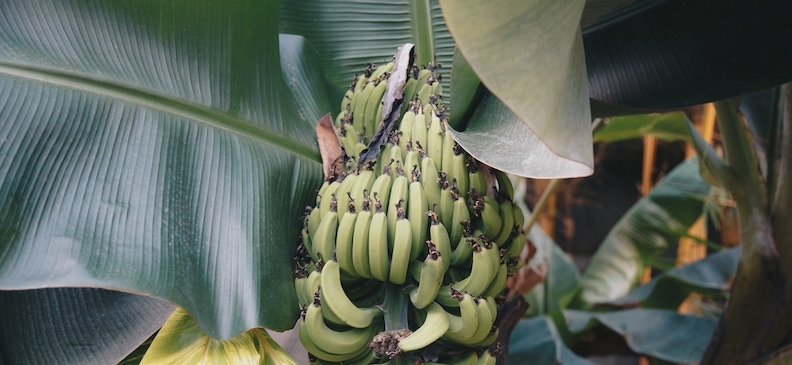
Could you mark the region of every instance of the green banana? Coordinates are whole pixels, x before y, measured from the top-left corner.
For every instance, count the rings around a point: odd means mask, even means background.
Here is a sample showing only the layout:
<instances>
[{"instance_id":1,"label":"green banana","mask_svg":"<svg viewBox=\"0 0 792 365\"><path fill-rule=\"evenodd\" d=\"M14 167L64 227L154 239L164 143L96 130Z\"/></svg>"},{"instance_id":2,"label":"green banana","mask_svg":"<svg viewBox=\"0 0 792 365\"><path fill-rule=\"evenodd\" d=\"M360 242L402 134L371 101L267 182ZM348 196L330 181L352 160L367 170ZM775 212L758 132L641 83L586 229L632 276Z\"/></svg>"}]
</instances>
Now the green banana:
<instances>
[{"instance_id":1,"label":"green banana","mask_svg":"<svg viewBox=\"0 0 792 365\"><path fill-rule=\"evenodd\" d=\"M525 223L525 218L524 213L522 209L519 205L513 203L512 208L513 206L513 211L514 221L517 227L518 231L522 231Z\"/></svg>"},{"instance_id":2,"label":"green banana","mask_svg":"<svg viewBox=\"0 0 792 365\"><path fill-rule=\"evenodd\" d=\"M380 175L376 178L371 188L370 197L376 197L382 201L387 202L389 201L392 183L392 178L389 172L385 171Z\"/></svg>"},{"instance_id":3,"label":"green banana","mask_svg":"<svg viewBox=\"0 0 792 365\"><path fill-rule=\"evenodd\" d=\"M406 145L407 141L412 141L412 130L415 117L416 113L412 110L408 110L403 115L398 129L399 133L399 145L402 150L406 152Z\"/></svg>"},{"instance_id":4,"label":"green banana","mask_svg":"<svg viewBox=\"0 0 792 365\"><path fill-rule=\"evenodd\" d=\"M496 357L492 355L492 354L489 350L485 350L479 357L477 361L476 360L475 365L495 365L496 363Z\"/></svg>"},{"instance_id":5,"label":"green banana","mask_svg":"<svg viewBox=\"0 0 792 365\"><path fill-rule=\"evenodd\" d=\"M406 280L407 271L409 266L410 258L412 247L412 230L410 222L406 217L405 211L399 203L396 206L397 221L395 227L394 243L392 252L389 276L389 282L399 285L403 284Z\"/></svg>"},{"instance_id":6,"label":"green banana","mask_svg":"<svg viewBox=\"0 0 792 365\"><path fill-rule=\"evenodd\" d=\"M352 259L354 270L360 276L366 278L373 278L369 262L369 230L371 222L372 214L370 210L370 197L364 198L360 213L358 212L353 234Z\"/></svg>"},{"instance_id":7,"label":"green banana","mask_svg":"<svg viewBox=\"0 0 792 365\"><path fill-rule=\"evenodd\" d=\"M366 133L367 126L365 122L365 111L369 101L369 99L373 92L376 87L375 82L367 82L364 88L359 92L361 94L357 97L360 99L356 104L352 114L352 124L357 132L361 132Z\"/></svg>"},{"instance_id":8,"label":"green banana","mask_svg":"<svg viewBox=\"0 0 792 365\"><path fill-rule=\"evenodd\" d=\"M500 231L503 224L503 221L500 215L499 208L499 204L493 199L486 196L483 199L483 208L478 213L482 220L484 234L488 237L495 237Z\"/></svg>"},{"instance_id":9,"label":"green banana","mask_svg":"<svg viewBox=\"0 0 792 365\"><path fill-rule=\"evenodd\" d=\"M444 225L440 222L436 213L431 211L426 213L430 218L429 236L431 241L435 245L441 256L448 257L452 257L452 252L450 240L448 233ZM447 271L450 265L450 261L444 260L444 272Z\"/></svg>"},{"instance_id":10,"label":"green banana","mask_svg":"<svg viewBox=\"0 0 792 365\"><path fill-rule=\"evenodd\" d=\"M505 172L498 170L492 169L498 184L498 190L501 196L502 194L504 200L512 201L514 198L514 188L509 177Z\"/></svg>"},{"instance_id":11,"label":"green banana","mask_svg":"<svg viewBox=\"0 0 792 365\"><path fill-rule=\"evenodd\" d=\"M446 312L439 304L432 302L426 308L426 318L423 323L418 329L408 336L402 339L398 342L398 346L402 351L407 352L419 350L433 343L442 336L448 329L450 325Z\"/></svg>"},{"instance_id":12,"label":"green banana","mask_svg":"<svg viewBox=\"0 0 792 365\"><path fill-rule=\"evenodd\" d=\"M349 106L350 107L355 94L354 89L354 85L353 85L348 89L347 89L343 98L340 107L340 111L341 109L342 113L339 113L339 116L343 115L343 112L348 110ZM340 123L336 123L336 128L340 127ZM356 79L355 82L357 81Z\"/></svg>"},{"instance_id":13,"label":"green banana","mask_svg":"<svg viewBox=\"0 0 792 365\"><path fill-rule=\"evenodd\" d=\"M457 247L454 245L461 241L465 228L469 228L471 218L467 203L456 190L452 190L452 196L454 199L452 216L450 228L450 239L452 243L452 247Z\"/></svg>"},{"instance_id":14,"label":"green banana","mask_svg":"<svg viewBox=\"0 0 792 365\"><path fill-rule=\"evenodd\" d=\"M369 234L369 262L372 275L375 279L385 282L389 279L390 261L388 251L388 237L387 216L382 210L382 205L380 200L375 197L375 212L372 216Z\"/></svg>"},{"instance_id":15,"label":"green banana","mask_svg":"<svg viewBox=\"0 0 792 365\"><path fill-rule=\"evenodd\" d=\"M454 201L452 189L456 191L456 187L450 184L448 177L442 170L440 173L439 183L441 186L439 206L437 208L439 212L439 216L441 221L445 226L450 227L454 224L453 219Z\"/></svg>"},{"instance_id":16,"label":"green banana","mask_svg":"<svg viewBox=\"0 0 792 365\"><path fill-rule=\"evenodd\" d=\"M416 260L424 247L426 239L428 224L428 220L426 216L428 209L426 194L423 186L419 181L419 173L416 168L412 175L412 181L408 187L408 194L409 200L407 212L407 217L411 223L412 235L412 245L410 261Z\"/></svg>"},{"instance_id":17,"label":"green banana","mask_svg":"<svg viewBox=\"0 0 792 365\"><path fill-rule=\"evenodd\" d=\"M478 321L476 332L469 339L462 339L458 337L450 336L445 336L460 345L468 345L470 346L479 344L489 336L492 330L495 319L492 315L487 303L484 299L478 299L476 305L477 323Z\"/></svg>"},{"instance_id":18,"label":"green banana","mask_svg":"<svg viewBox=\"0 0 792 365\"><path fill-rule=\"evenodd\" d=\"M427 130L426 114L423 113L422 109L419 109L414 118L411 136L412 140L414 144L419 144L422 146L427 146L427 141L428 137Z\"/></svg>"},{"instance_id":19,"label":"green banana","mask_svg":"<svg viewBox=\"0 0 792 365\"><path fill-rule=\"evenodd\" d=\"M395 227L397 219L396 205L401 204L405 208L409 208L407 202L409 187L409 179L405 176L403 171L400 166L397 166L397 175L392 184L390 194L387 210L388 220L388 231L389 249L392 250L392 246L395 234Z\"/></svg>"},{"instance_id":20,"label":"green banana","mask_svg":"<svg viewBox=\"0 0 792 365\"><path fill-rule=\"evenodd\" d=\"M411 289L410 294L410 300L417 309L422 309L432 303L437 295L442 285L445 267L443 257L432 243L430 243L427 256L421 266L420 273L420 277L415 281L418 281L418 286ZM417 260L413 263L419 263Z\"/></svg>"},{"instance_id":21,"label":"green banana","mask_svg":"<svg viewBox=\"0 0 792 365\"><path fill-rule=\"evenodd\" d=\"M316 208L312 208L307 218L306 225L307 231L310 237L314 235L321 221L320 212L317 206Z\"/></svg>"},{"instance_id":22,"label":"green banana","mask_svg":"<svg viewBox=\"0 0 792 365\"><path fill-rule=\"evenodd\" d=\"M463 235L459 242L455 248L451 256L451 266L459 266L464 265L472 259L473 250L472 246L475 242L475 238L469 235Z\"/></svg>"},{"instance_id":23,"label":"green banana","mask_svg":"<svg viewBox=\"0 0 792 365\"><path fill-rule=\"evenodd\" d=\"M331 183L331 180L325 180L318 190L316 198L315 205L318 206L324 193L327 189Z\"/></svg>"},{"instance_id":24,"label":"green banana","mask_svg":"<svg viewBox=\"0 0 792 365\"><path fill-rule=\"evenodd\" d=\"M352 194L351 198L355 204L355 209L358 211L362 210L362 205L367 192L371 191L373 184L377 177L373 169L373 164L366 164L358 174L358 176L352 189Z\"/></svg>"},{"instance_id":25,"label":"green banana","mask_svg":"<svg viewBox=\"0 0 792 365\"><path fill-rule=\"evenodd\" d=\"M381 114L382 99L388 84L387 79L376 79L379 81L375 81L376 86L372 91L367 102L364 117L365 134L369 139L373 136L378 126L382 121L382 115L377 115L376 113L378 109Z\"/></svg>"},{"instance_id":26,"label":"green banana","mask_svg":"<svg viewBox=\"0 0 792 365\"><path fill-rule=\"evenodd\" d=\"M432 94L436 96L439 99L441 99L443 95L443 90L442 83L438 80L437 80L431 84L432 88Z\"/></svg>"},{"instance_id":27,"label":"green banana","mask_svg":"<svg viewBox=\"0 0 792 365\"><path fill-rule=\"evenodd\" d=\"M469 185L471 190L475 190L477 192L482 196L486 196L487 192L487 188L486 177L482 169L479 168L472 158L470 158L467 163L468 165L468 169Z\"/></svg>"},{"instance_id":28,"label":"green banana","mask_svg":"<svg viewBox=\"0 0 792 365\"><path fill-rule=\"evenodd\" d=\"M325 264L322 270L321 279L321 288L320 290L322 303L328 307L332 312L346 324L355 328L365 328L371 325L374 319L382 315L381 309L377 307L359 308L353 303L345 293L341 284L341 274L339 264L334 260L329 260Z\"/></svg>"},{"instance_id":29,"label":"green banana","mask_svg":"<svg viewBox=\"0 0 792 365\"><path fill-rule=\"evenodd\" d=\"M353 172L345 176L341 184L336 193L337 203L337 209L339 217L340 217L349 210L351 199L351 193L359 175Z\"/></svg>"},{"instance_id":30,"label":"green banana","mask_svg":"<svg viewBox=\"0 0 792 365\"><path fill-rule=\"evenodd\" d=\"M416 169L420 176L421 171L421 166L419 162L419 154L412 146L411 140L406 143L406 152L404 156L404 162L403 166L405 170L405 175L411 175Z\"/></svg>"},{"instance_id":31,"label":"green banana","mask_svg":"<svg viewBox=\"0 0 792 365\"><path fill-rule=\"evenodd\" d=\"M414 99L416 88L417 90L418 83L416 78L409 76L404 88L404 92L402 102L401 111L403 115L407 113L410 109Z\"/></svg>"},{"instance_id":32,"label":"green banana","mask_svg":"<svg viewBox=\"0 0 792 365\"><path fill-rule=\"evenodd\" d=\"M301 323L298 327L298 333L301 342L310 355L326 361L337 362L344 362L355 358L366 352L368 349L365 345L352 353L338 354L330 353L322 350L311 340L307 326L306 326L302 320Z\"/></svg>"},{"instance_id":33,"label":"green banana","mask_svg":"<svg viewBox=\"0 0 792 365\"><path fill-rule=\"evenodd\" d=\"M436 169L440 170L442 167L441 161L442 162L444 147L444 136L445 132L440 119L434 110L433 110L430 117L430 121L428 125L426 151L427 155L431 157L435 163Z\"/></svg>"},{"instance_id":34,"label":"green banana","mask_svg":"<svg viewBox=\"0 0 792 365\"><path fill-rule=\"evenodd\" d=\"M389 143L390 149L390 159L392 160L390 174L394 180L398 175L398 170L404 171L404 166L403 157L404 155L401 148L397 145L392 144L394 143Z\"/></svg>"},{"instance_id":35,"label":"green banana","mask_svg":"<svg viewBox=\"0 0 792 365\"><path fill-rule=\"evenodd\" d=\"M449 318L450 326L444 337L453 340L467 340L473 337L477 332L479 323L478 320L478 310L477 310L474 297L468 293L464 293L459 300L459 310L460 314L458 316L450 313L447 314Z\"/></svg>"},{"instance_id":36,"label":"green banana","mask_svg":"<svg viewBox=\"0 0 792 365\"><path fill-rule=\"evenodd\" d=\"M424 83L419 89L417 94L417 98L425 105L431 103L432 87L429 83Z\"/></svg>"},{"instance_id":37,"label":"green banana","mask_svg":"<svg viewBox=\"0 0 792 365\"><path fill-rule=\"evenodd\" d=\"M336 243L336 255L338 263L342 270L348 274L360 276L356 271L353 264L353 235L356 223L357 215L353 202L350 202L349 210L341 217L337 230Z\"/></svg>"},{"instance_id":38,"label":"green banana","mask_svg":"<svg viewBox=\"0 0 792 365\"><path fill-rule=\"evenodd\" d=\"M440 162L440 168L437 169L440 171L445 171L451 175L456 177L457 173L453 171L453 164L452 159L455 155L454 150L456 143L451 135L447 121L443 120L443 151L442 156ZM461 192L466 193L466 190Z\"/></svg>"},{"instance_id":39,"label":"green banana","mask_svg":"<svg viewBox=\"0 0 792 365\"><path fill-rule=\"evenodd\" d=\"M493 297L498 296L502 292L505 287L509 274L508 266L506 261L504 257L506 253L506 249L501 249L499 254L500 260L495 277L493 279L490 284L484 292L483 295L489 297Z\"/></svg>"},{"instance_id":40,"label":"green banana","mask_svg":"<svg viewBox=\"0 0 792 365\"><path fill-rule=\"evenodd\" d=\"M298 303L302 306L308 305L313 302L313 296L308 294L308 289L307 289L309 273L303 269L298 269L296 273L295 282L295 292L298 299ZM317 271L313 271L312 273Z\"/></svg>"},{"instance_id":41,"label":"green banana","mask_svg":"<svg viewBox=\"0 0 792 365\"><path fill-rule=\"evenodd\" d=\"M453 154L451 164L452 168L450 173L454 176L456 186L461 194L468 195L471 189L467 164L468 158L459 145L455 144L453 148Z\"/></svg>"},{"instance_id":42,"label":"green banana","mask_svg":"<svg viewBox=\"0 0 792 365\"><path fill-rule=\"evenodd\" d=\"M507 249L507 256L519 257L525 246L527 240L525 234L519 233L513 237L510 244Z\"/></svg>"},{"instance_id":43,"label":"green banana","mask_svg":"<svg viewBox=\"0 0 792 365\"><path fill-rule=\"evenodd\" d=\"M331 198L331 203L328 212L323 215L319 226L316 233L312 238L312 246L313 256L320 258L324 260L328 260L333 257L335 249L336 242L335 242L338 224L338 215L336 209L337 201L334 195Z\"/></svg>"},{"instance_id":44,"label":"green banana","mask_svg":"<svg viewBox=\"0 0 792 365\"><path fill-rule=\"evenodd\" d=\"M439 175L432 158L427 156L424 154L421 160L421 172L420 179L423 185L427 200L428 207L432 207L440 204L440 198L441 186L438 182Z\"/></svg>"},{"instance_id":45,"label":"green banana","mask_svg":"<svg viewBox=\"0 0 792 365\"><path fill-rule=\"evenodd\" d=\"M445 285L440 288L434 302L436 302L444 307L453 308L459 307L459 301L462 295L458 290L454 289L452 285Z\"/></svg>"},{"instance_id":46,"label":"green banana","mask_svg":"<svg viewBox=\"0 0 792 365\"><path fill-rule=\"evenodd\" d=\"M330 209L331 201L335 200L334 196L339 187L340 187L341 183L337 181L333 181L327 188L324 193L323 197L318 204L319 216L320 220Z\"/></svg>"},{"instance_id":47,"label":"green banana","mask_svg":"<svg viewBox=\"0 0 792 365\"><path fill-rule=\"evenodd\" d=\"M472 247L473 253L471 273L468 277L454 284L454 288L462 292L468 292L472 295L479 296L485 292L496 272L496 267L494 267L487 251L480 245L476 242L472 242Z\"/></svg>"},{"instance_id":48,"label":"green banana","mask_svg":"<svg viewBox=\"0 0 792 365\"><path fill-rule=\"evenodd\" d=\"M516 224L514 216L514 211L512 205L513 203L509 200L505 200L500 202L498 207L499 213L502 223L501 229L492 239L500 246L505 244L511 236L513 231Z\"/></svg>"},{"instance_id":49,"label":"green banana","mask_svg":"<svg viewBox=\"0 0 792 365\"><path fill-rule=\"evenodd\" d=\"M391 72L392 72L393 69L395 65L393 61L391 61L381 66L377 67L374 71L371 76L371 78L379 78Z\"/></svg>"},{"instance_id":50,"label":"green banana","mask_svg":"<svg viewBox=\"0 0 792 365\"><path fill-rule=\"evenodd\" d=\"M322 309L317 301L307 306L302 325L306 327L308 337L319 349L327 353L343 354L352 353L365 346L370 340L373 335L371 328L354 328L343 331L334 330L327 326L322 315Z\"/></svg>"}]
</instances>

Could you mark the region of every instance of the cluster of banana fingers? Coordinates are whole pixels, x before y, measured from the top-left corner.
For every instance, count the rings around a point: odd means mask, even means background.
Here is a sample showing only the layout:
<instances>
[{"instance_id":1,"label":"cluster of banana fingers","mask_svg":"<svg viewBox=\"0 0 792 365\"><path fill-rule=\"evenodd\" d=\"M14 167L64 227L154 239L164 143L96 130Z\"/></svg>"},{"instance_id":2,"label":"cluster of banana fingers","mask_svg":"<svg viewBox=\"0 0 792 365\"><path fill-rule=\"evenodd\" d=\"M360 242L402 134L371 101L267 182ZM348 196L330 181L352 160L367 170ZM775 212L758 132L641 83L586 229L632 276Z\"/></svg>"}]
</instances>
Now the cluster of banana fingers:
<instances>
[{"instance_id":1,"label":"cluster of banana fingers","mask_svg":"<svg viewBox=\"0 0 792 365\"><path fill-rule=\"evenodd\" d=\"M401 117L377 159L362 165L355 163L381 120L383 86L394 65L388 64L374 70L368 66L364 75L355 79L342 104L342 111L336 119L336 129L349 161L340 175L325 182L319 190L315 207L307 207L297 251L296 293L303 310L303 320L299 323L300 339L314 360L327 362L360 363L383 363L400 352L414 352L418 354L432 344L452 349L445 363L495 363L492 353L482 348L492 345L498 335L496 298L503 290L508 277L523 265L518 258L527 240L520 230L524 220L522 210L513 203L513 186L504 173L486 167L467 154L453 139L447 129L446 108L440 104L442 89L434 73L435 65L412 71L405 88L405 106ZM381 306L387 285L399 285L409 299L410 327L407 334L398 340L397 349L386 351L374 344L372 339L384 329Z\"/></svg>"}]
</instances>

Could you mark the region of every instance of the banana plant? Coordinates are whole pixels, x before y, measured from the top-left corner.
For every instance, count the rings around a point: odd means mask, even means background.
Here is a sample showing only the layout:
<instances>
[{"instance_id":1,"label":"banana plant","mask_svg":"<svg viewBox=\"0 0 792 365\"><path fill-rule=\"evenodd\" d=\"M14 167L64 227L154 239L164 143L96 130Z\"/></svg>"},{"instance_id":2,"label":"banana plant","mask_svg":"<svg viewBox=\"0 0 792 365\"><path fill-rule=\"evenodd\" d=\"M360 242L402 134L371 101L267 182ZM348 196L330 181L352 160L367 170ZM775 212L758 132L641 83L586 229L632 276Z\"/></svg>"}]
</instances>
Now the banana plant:
<instances>
[{"instance_id":1,"label":"banana plant","mask_svg":"<svg viewBox=\"0 0 792 365\"><path fill-rule=\"evenodd\" d=\"M590 117L632 112L635 108L660 109L722 98L789 81L788 56L774 48L789 45L783 34L786 4L745 5L737 1L690 5L680 1L649 1L625 7L625 1L507 1L490 3L415 1L388 4L318 1L277 2L143 1L128 2L69 0L0 3L0 252L0 288L4 291L3 309L23 314L32 302L42 303L39 312L3 318L0 358L10 363L110 363L119 361L152 334L177 304L213 339L227 340L259 326L281 331L292 327L298 316L291 271L299 217L321 183L321 163L313 129L322 114L334 110L352 76L366 62L386 62L396 47L409 40L416 44L420 61L440 60L451 70L456 45L473 75L472 88L486 87L493 96L472 99L475 106L501 103L522 122L473 119L454 137L475 136L489 125L502 126L497 144L514 148L511 172L527 176L556 177L582 176L591 172ZM699 14L698 8L716 9L721 16L707 17L707 37L692 37L696 42L668 42L676 55L707 42L752 48L750 52L709 43L718 53L697 53L687 62L673 63L643 52L642 38L621 37L651 20L655 37L670 24L699 24L675 18L676 14ZM495 147L470 137L463 145L476 157L495 166L507 163ZM75 346L61 337L92 332L106 341L92 346ZM660 75L678 82L650 79L650 87L637 94L633 76ZM612 71L644 61L643 74L626 76ZM519 156L538 151L548 158L532 158L528 164L516 164ZM762 28L728 26L731 19L743 19ZM741 77L724 82L716 76L739 71ZM772 60L760 69L749 67L756 60ZM35 326L47 333L63 334L41 338ZM733 42L742 35L756 42ZM98 316L98 307L114 315ZM551 171L562 161L568 168ZM112 325L125 322L125 332ZM12 346L19 339L30 346Z\"/></svg>"}]
</instances>

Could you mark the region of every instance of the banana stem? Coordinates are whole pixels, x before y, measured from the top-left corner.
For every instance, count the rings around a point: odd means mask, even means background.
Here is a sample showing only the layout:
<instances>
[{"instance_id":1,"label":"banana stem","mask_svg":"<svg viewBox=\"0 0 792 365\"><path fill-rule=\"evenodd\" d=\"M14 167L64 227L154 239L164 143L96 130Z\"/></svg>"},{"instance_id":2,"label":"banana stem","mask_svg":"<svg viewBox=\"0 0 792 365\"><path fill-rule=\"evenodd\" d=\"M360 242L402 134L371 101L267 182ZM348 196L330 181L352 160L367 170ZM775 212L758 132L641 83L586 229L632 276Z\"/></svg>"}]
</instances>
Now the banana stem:
<instances>
[{"instance_id":1,"label":"banana stem","mask_svg":"<svg viewBox=\"0 0 792 365\"><path fill-rule=\"evenodd\" d=\"M408 328L408 319L407 308L408 310L407 296L403 291L401 286L391 283L386 283L385 296L383 304L384 311L385 331L399 330ZM401 353L389 361L395 365L407 365L412 363L410 354Z\"/></svg>"},{"instance_id":2,"label":"banana stem","mask_svg":"<svg viewBox=\"0 0 792 365\"><path fill-rule=\"evenodd\" d=\"M534 225L548 201L550 196L555 193L560 183L561 179L552 179L547 186L538 200L534 207L532 211L529 219L523 231L529 233L533 225Z\"/></svg>"}]
</instances>

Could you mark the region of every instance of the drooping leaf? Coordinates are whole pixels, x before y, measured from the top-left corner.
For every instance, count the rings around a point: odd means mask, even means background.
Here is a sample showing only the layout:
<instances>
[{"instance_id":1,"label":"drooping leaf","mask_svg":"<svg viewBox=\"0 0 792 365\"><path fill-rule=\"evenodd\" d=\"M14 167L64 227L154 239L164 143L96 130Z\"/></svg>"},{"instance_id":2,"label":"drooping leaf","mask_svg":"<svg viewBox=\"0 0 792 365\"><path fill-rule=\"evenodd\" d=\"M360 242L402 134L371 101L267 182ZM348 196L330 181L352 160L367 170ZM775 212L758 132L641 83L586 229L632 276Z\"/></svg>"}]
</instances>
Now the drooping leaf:
<instances>
[{"instance_id":1,"label":"drooping leaf","mask_svg":"<svg viewBox=\"0 0 792 365\"><path fill-rule=\"evenodd\" d=\"M700 360L716 325L717 319L682 315L673 311L637 308L628 310L601 313L569 310L564 311L569 330L573 332L578 332L600 325L606 326L624 337L628 345L633 351L675 363L695 363Z\"/></svg>"},{"instance_id":2,"label":"drooping leaf","mask_svg":"<svg viewBox=\"0 0 792 365\"><path fill-rule=\"evenodd\" d=\"M687 265L672 269L654 278L649 282L634 289L624 296L611 302L616 305L625 305L640 303L641 307L648 308L676 309L689 293L693 292L711 295L722 294L730 287L730 280L735 274L740 254L740 248L733 248L709 255L705 258Z\"/></svg>"},{"instance_id":3,"label":"drooping leaf","mask_svg":"<svg viewBox=\"0 0 792 365\"><path fill-rule=\"evenodd\" d=\"M591 98L606 102L635 108L654 109L668 109L704 103L775 86L792 80L792 39L788 31L788 14L792 13L792 3L781 1L771 2L732 0L713 0L692 2L681 0L637 1L600 20L584 30L585 59Z\"/></svg>"},{"instance_id":4,"label":"drooping leaf","mask_svg":"<svg viewBox=\"0 0 792 365\"><path fill-rule=\"evenodd\" d=\"M223 364L234 365L239 364L296 365L295 361L262 329L258 328L251 329L233 338L226 340L217 340L206 335L188 313L179 307L171 316L164 325L141 361L141 365L152 364L197 364Z\"/></svg>"},{"instance_id":5,"label":"drooping leaf","mask_svg":"<svg viewBox=\"0 0 792 365\"><path fill-rule=\"evenodd\" d=\"M593 135L594 142L612 142L643 137L641 136L650 135L662 140L669 142L681 140L687 142L691 141L687 126L689 122L684 113L680 112L672 112L674 113L656 114L645 114L610 118L608 122Z\"/></svg>"},{"instance_id":6,"label":"drooping leaf","mask_svg":"<svg viewBox=\"0 0 792 365\"><path fill-rule=\"evenodd\" d=\"M589 175L593 172L593 150L591 146L591 116L589 106L583 45L579 24L585 2L581 0L560 1L548 0L521 1L507 0L481 2L452 0L441 2L444 17L461 53L490 92L505 104L495 115L486 115L496 120L487 122L485 126L476 124L475 115L469 126L471 136L465 138L458 134L454 135L467 150L484 162L515 174L533 177L575 177ZM484 131L513 120L521 121L523 126L498 127L509 128L508 134L500 129L491 133L498 136L486 141L487 145L473 144L470 140L480 140ZM551 159L551 154L557 157L545 166L529 166L524 160ZM511 110L516 117L499 117L507 110ZM539 155L536 144L544 144ZM548 170L563 163L555 172ZM481 106L489 105L486 97Z\"/></svg>"},{"instance_id":7,"label":"drooping leaf","mask_svg":"<svg viewBox=\"0 0 792 365\"><path fill-rule=\"evenodd\" d=\"M534 225L529 233L528 238L538 251L528 265L546 265L547 273L544 282L538 285L525 296L529 304L527 315L536 315L549 313L565 307L569 299L578 289L580 274L576 267L556 243L544 231L540 226Z\"/></svg>"},{"instance_id":8,"label":"drooping leaf","mask_svg":"<svg viewBox=\"0 0 792 365\"><path fill-rule=\"evenodd\" d=\"M322 180L314 129L324 92L311 84L322 77L310 68L314 56L294 37L278 38L277 2L151 1L91 3L77 0L47 4L16 2L0 4L0 141L0 252L0 289L26 289L56 286L85 286L111 288L162 298L183 306L212 337L230 338L249 328L263 326L281 330L292 327L298 315L291 272L294 242L301 223L296 220ZM294 101L293 95L304 95L315 102ZM290 51L279 57L279 42Z\"/></svg>"},{"instance_id":9,"label":"drooping leaf","mask_svg":"<svg viewBox=\"0 0 792 365\"><path fill-rule=\"evenodd\" d=\"M570 365L593 365L594 363L578 356L566 346L559 335L554 323L549 317L542 315L523 320L516 326L510 339L508 363L512 364L553 365L557 364Z\"/></svg>"},{"instance_id":10,"label":"drooping leaf","mask_svg":"<svg viewBox=\"0 0 792 365\"><path fill-rule=\"evenodd\" d=\"M467 128L463 133L450 129L454 138L466 151L479 160L500 170L517 175L535 178L552 178L582 176L590 175L592 171L592 166L560 156L553 151L542 141L541 136L537 134L525 124L505 105L493 95L487 92L472 116ZM590 136L592 132L588 129L589 139L587 148L592 150ZM574 139L574 136L570 136L570 145Z\"/></svg>"},{"instance_id":11,"label":"drooping leaf","mask_svg":"<svg viewBox=\"0 0 792 365\"><path fill-rule=\"evenodd\" d=\"M0 355L10 364L113 364L118 363L161 326L174 309L173 305L159 300L131 294L92 288L49 288L23 291L0 291Z\"/></svg>"},{"instance_id":12,"label":"drooping leaf","mask_svg":"<svg viewBox=\"0 0 792 365\"><path fill-rule=\"evenodd\" d=\"M652 262L654 258L676 243L681 235L702 214L705 197L711 187L699 177L697 160L691 159L679 165L661 180L650 193L633 206L611 230L591 260L581 279L581 288L570 308L587 308L596 303L610 302L624 295L636 284L644 268Z\"/></svg>"},{"instance_id":13,"label":"drooping leaf","mask_svg":"<svg viewBox=\"0 0 792 365\"><path fill-rule=\"evenodd\" d=\"M282 33L298 34L304 36L318 51L323 63L325 73L338 87L347 88L356 74L361 75L367 63L383 64L390 61L397 48L405 43L412 43L416 45L417 64L423 66L433 59L446 65L438 71L447 90L454 47L454 42L446 27L437 0L403 0L387 2L370 2L358 0L298 0L281 2L280 28Z\"/></svg>"}]
</instances>

